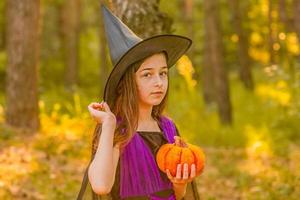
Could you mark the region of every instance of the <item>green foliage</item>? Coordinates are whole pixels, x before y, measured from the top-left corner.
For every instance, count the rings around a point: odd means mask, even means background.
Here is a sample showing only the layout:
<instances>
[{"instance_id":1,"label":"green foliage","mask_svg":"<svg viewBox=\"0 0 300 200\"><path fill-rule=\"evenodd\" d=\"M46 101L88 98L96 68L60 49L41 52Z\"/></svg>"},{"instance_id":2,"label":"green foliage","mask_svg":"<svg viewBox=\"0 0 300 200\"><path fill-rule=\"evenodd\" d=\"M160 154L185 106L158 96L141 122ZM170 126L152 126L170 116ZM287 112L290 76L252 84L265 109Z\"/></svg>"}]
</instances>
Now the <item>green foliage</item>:
<instances>
[{"instance_id":1,"label":"green foliage","mask_svg":"<svg viewBox=\"0 0 300 200\"><path fill-rule=\"evenodd\" d=\"M203 147L207 160L205 171L197 180L202 199L297 199L300 195L299 171L300 163L300 125L300 80L297 41L295 33L284 33L284 27L277 24L275 28L278 34L280 49L278 53L279 62L275 65L268 65L269 55L266 38L268 35L265 0L241 2L243 8L247 10L243 25L249 32L249 55L254 61L252 65L255 84L254 91L245 90L238 77L239 64L235 53L237 49L237 38L233 30L230 11L226 1L220 1L220 12L223 31L223 41L226 54L225 60L230 76L230 96L232 101L234 122L232 126L225 126L220 123L216 104L205 105L200 79L195 86L195 72L201 73L203 67L204 33L202 0L195 0L193 16L194 43L195 53L192 64L183 59L183 67L175 66L171 68L169 98L166 113L173 118L183 138L189 142ZM82 1L82 27L79 44L79 85L72 94L64 89L64 68L59 31L59 7L65 0L43 0L42 4L43 8L43 20L40 69L39 100L41 127L39 133L33 136L28 136L4 124L5 98L4 100L6 53L0 49L0 195L0 199L74 199L79 189L81 179L90 155L90 145L95 124L88 114L87 107L90 102L102 100L99 92L101 84L99 45L98 2ZM174 19L174 33L188 35L187 25L183 20L181 2L161 1L160 9ZM4 16L0 16L0 27L4 21ZM3 1L0 2L0 10L4 9Z\"/></svg>"}]
</instances>

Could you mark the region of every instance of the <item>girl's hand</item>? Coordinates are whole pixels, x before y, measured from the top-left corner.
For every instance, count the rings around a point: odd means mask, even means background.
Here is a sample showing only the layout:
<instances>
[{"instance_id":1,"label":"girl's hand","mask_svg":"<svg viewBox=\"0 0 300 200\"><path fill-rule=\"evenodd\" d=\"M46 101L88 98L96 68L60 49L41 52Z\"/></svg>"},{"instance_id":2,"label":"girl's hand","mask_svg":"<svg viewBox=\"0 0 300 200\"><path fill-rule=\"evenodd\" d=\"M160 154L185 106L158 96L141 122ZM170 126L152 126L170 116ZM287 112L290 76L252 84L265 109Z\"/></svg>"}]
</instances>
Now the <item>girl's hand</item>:
<instances>
[{"instance_id":1,"label":"girl's hand","mask_svg":"<svg viewBox=\"0 0 300 200\"><path fill-rule=\"evenodd\" d=\"M111 111L107 103L102 101L101 103L93 102L88 105L88 109L90 113L90 114L94 120L98 123L104 124L105 123L111 123L115 125L116 123L116 118L114 114Z\"/></svg>"},{"instance_id":2,"label":"girl's hand","mask_svg":"<svg viewBox=\"0 0 300 200\"><path fill-rule=\"evenodd\" d=\"M177 166L177 170L176 175L175 177L172 176L168 168L166 171L167 171L167 175L170 180L173 184L186 184L190 182L195 178L196 172L196 168L195 164L192 164L191 167L191 172L189 175L188 164L186 163L185 162L182 168L182 164L178 164ZM183 167L183 171L182 169Z\"/></svg>"},{"instance_id":3,"label":"girl's hand","mask_svg":"<svg viewBox=\"0 0 300 200\"><path fill-rule=\"evenodd\" d=\"M176 175L177 176L173 177L168 169L167 170L166 169L168 178L170 179L173 184L185 184L192 181L195 178L196 174L196 165L194 164L190 165L191 171L190 175L188 169L189 167L187 163L183 163L185 164L178 164L177 167ZM175 141L175 145L178 146L182 147L186 147L188 146L186 142L180 137L178 136L174 136Z\"/></svg>"}]
</instances>

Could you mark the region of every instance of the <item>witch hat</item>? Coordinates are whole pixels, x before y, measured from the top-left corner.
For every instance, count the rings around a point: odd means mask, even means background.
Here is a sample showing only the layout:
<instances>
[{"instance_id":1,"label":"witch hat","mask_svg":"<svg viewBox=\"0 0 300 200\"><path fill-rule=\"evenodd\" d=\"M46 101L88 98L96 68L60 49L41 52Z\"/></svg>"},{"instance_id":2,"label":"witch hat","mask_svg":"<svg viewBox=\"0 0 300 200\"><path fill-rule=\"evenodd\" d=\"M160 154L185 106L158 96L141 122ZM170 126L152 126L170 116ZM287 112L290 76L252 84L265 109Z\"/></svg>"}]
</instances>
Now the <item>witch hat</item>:
<instances>
[{"instance_id":1,"label":"witch hat","mask_svg":"<svg viewBox=\"0 0 300 200\"><path fill-rule=\"evenodd\" d=\"M105 86L104 95L104 99L109 105L111 107L116 99L117 94L116 90L119 82L126 70L134 63L156 53L163 52L167 53L167 63L169 68L173 66L180 57L188 50L192 43L192 40L184 36L167 34L157 35L144 39L139 37L131 30L117 17L107 8L103 5L101 5L105 31L110 53L110 57L113 65L113 69L109 76Z\"/></svg>"}]
</instances>

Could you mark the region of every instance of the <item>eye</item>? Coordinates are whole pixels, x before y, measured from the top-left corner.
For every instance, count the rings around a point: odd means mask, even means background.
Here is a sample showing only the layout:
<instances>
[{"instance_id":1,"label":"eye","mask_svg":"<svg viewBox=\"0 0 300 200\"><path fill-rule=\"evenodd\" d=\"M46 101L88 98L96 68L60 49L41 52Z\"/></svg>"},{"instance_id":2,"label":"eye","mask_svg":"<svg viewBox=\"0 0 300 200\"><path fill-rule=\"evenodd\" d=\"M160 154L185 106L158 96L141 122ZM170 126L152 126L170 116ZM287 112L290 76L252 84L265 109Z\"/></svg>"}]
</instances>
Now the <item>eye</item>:
<instances>
[{"instance_id":1,"label":"eye","mask_svg":"<svg viewBox=\"0 0 300 200\"><path fill-rule=\"evenodd\" d=\"M164 71L160 73L160 75L165 76L169 75L168 74L168 72L166 71Z\"/></svg>"},{"instance_id":2,"label":"eye","mask_svg":"<svg viewBox=\"0 0 300 200\"><path fill-rule=\"evenodd\" d=\"M143 73L143 77L150 77L151 75L149 72L144 74Z\"/></svg>"}]
</instances>

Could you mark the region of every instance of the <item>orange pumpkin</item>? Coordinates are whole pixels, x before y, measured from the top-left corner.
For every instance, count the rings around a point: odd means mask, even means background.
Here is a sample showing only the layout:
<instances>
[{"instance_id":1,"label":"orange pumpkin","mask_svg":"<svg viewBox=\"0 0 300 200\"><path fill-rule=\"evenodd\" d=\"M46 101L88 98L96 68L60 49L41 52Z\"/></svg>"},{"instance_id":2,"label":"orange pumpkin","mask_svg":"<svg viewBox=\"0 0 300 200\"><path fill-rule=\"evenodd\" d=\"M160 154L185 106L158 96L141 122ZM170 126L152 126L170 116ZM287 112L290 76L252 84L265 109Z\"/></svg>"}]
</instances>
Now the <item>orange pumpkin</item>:
<instances>
[{"instance_id":1,"label":"orange pumpkin","mask_svg":"<svg viewBox=\"0 0 300 200\"><path fill-rule=\"evenodd\" d=\"M200 175L203 170L205 161L205 156L201 148L197 146L187 143L187 146L185 147L178 146L174 144L165 144L161 146L156 155L156 159L158 166L160 170L166 173L166 169L170 169L169 170L172 176L176 176L177 166L177 164L181 164L188 163L188 169L190 175L191 169L191 164L195 163L196 169L196 176Z\"/></svg>"}]
</instances>

